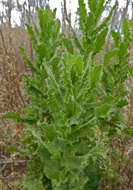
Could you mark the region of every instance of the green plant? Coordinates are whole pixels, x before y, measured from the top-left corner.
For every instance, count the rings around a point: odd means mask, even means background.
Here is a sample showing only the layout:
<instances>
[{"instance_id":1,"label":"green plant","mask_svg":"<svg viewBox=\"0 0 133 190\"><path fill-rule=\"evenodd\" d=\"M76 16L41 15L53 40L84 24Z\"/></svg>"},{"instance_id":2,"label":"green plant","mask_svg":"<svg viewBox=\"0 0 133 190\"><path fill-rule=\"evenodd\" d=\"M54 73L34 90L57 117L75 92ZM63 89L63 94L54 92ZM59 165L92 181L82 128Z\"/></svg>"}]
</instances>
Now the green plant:
<instances>
[{"instance_id":1,"label":"green plant","mask_svg":"<svg viewBox=\"0 0 133 190\"><path fill-rule=\"evenodd\" d=\"M19 182L22 188L30 190L41 190L45 189L50 190L97 190L101 180L105 175L110 179L115 179L112 175L114 169L111 164L110 154L115 157L117 154L115 150L111 145L111 140L120 137L125 134L126 122L123 116L122 108L128 104L126 97L128 93L124 85L124 83L131 71L131 67L128 61L128 47L131 39L129 23L125 19L123 25L123 38L119 32L112 31L112 40L110 48L107 52L103 47L105 44L108 31L108 25L115 5L106 19L99 26L99 20L105 9L105 5L104 0L97 0L97 3L93 1L89 0L88 3L90 11L86 11L84 0L79 0L79 7L78 11L80 28L82 35L79 40L69 21L68 22L72 32L73 40L67 39L64 33L60 33L60 21L56 19L56 11L51 11L49 7L37 9L40 29L35 24L33 28L27 24L27 28L31 38L36 57L33 62L30 61L22 47L21 49L25 62L33 72L33 76L24 73L24 81L25 87L30 99L30 103L25 106L23 114L14 113L10 112L4 115L4 118L16 119L19 122L27 123L22 140L23 149L18 151L24 155L30 156L33 160L29 165L29 171L27 176ZM102 62L95 61L96 55L103 51L104 57ZM115 170L119 173L119 167Z\"/></svg>"}]
</instances>

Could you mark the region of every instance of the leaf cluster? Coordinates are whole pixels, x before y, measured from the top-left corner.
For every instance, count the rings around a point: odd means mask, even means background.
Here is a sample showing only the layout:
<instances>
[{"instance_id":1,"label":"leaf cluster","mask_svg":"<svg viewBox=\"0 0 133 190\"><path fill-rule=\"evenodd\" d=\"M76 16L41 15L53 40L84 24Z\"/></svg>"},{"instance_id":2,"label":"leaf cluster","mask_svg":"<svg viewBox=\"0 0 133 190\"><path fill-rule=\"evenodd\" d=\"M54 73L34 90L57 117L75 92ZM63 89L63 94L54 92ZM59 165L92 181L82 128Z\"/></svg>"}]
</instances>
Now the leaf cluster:
<instances>
[{"instance_id":1,"label":"leaf cluster","mask_svg":"<svg viewBox=\"0 0 133 190\"><path fill-rule=\"evenodd\" d=\"M123 36L118 32L112 31L112 36L113 40L108 51L102 48L105 44L108 31L108 24L115 8L114 6L109 15L99 25L99 20L105 9L105 5L104 0L100 0L94 1L88 0L89 12L87 12L84 1L79 0L79 6L78 10L80 29L83 36L79 39L68 19L68 21L73 37L70 41L60 30L60 22L56 17L56 11L51 11L49 7L37 9L39 22L39 29L36 25L32 26L27 25L27 29L32 41L35 54L35 59L31 62L26 54L25 50L21 48L24 60L33 73L33 76L24 73L24 85L30 99L30 103L25 106L23 114L11 113L4 114L4 118L16 119L19 122L27 123L22 140L23 149L19 151L21 154L32 157L33 161L29 165L29 175L20 182L22 188L26 188L29 190L35 189L58 190L92 190L97 189L101 179L106 173L104 160L109 160L110 148L110 139L125 133L126 123L121 109L128 104L126 98L128 93L123 83L131 73L131 66L128 61L129 52L128 48L131 40L129 21L124 20L123 27ZM104 58L100 63L95 61L95 57L103 49Z\"/></svg>"}]
</instances>

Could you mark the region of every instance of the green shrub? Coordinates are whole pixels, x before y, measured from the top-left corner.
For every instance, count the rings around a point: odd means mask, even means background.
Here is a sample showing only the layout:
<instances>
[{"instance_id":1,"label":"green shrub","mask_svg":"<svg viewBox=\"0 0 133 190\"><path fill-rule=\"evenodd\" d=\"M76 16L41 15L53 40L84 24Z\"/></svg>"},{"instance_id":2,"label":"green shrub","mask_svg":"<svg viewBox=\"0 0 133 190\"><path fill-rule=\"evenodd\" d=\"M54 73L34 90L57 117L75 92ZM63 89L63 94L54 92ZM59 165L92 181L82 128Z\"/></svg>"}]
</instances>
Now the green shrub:
<instances>
[{"instance_id":1,"label":"green shrub","mask_svg":"<svg viewBox=\"0 0 133 190\"><path fill-rule=\"evenodd\" d=\"M27 165L29 168L28 175L19 182L20 186L29 190L89 190L96 190L103 176L112 176L113 169L110 165L111 160L109 154L116 154L115 150L109 145L112 138L118 138L123 135L127 126L123 115L122 108L128 104L126 98L128 93L124 85L125 81L131 72L131 67L128 61L129 52L128 51L129 43L131 40L130 29L128 21L124 19L123 28L123 35L118 31L112 31L112 41L108 52L103 48L106 42L106 37L108 33L108 25L113 12L116 7L114 6L110 13L99 26L99 20L105 9L104 0L88 1L89 11L88 13L83 0L79 0L79 6L78 10L80 30L82 33L80 40L77 36L68 19L68 22L73 36L72 40L68 39L64 33L60 31L60 22L56 17L56 11L51 11L49 7L37 9L39 21L39 29L35 24L34 27L27 25L28 32L31 38L35 54L35 58L33 62L30 61L22 47L21 50L24 57L25 64L27 64L33 73L33 75L24 74L24 85L30 99L30 103L25 106L23 114L13 113L11 112L4 115L4 118L16 119L19 122L27 123L22 140L23 149L18 151L23 155L30 156L33 161ZM104 56L103 61L99 62L94 58L101 52Z\"/></svg>"}]
</instances>

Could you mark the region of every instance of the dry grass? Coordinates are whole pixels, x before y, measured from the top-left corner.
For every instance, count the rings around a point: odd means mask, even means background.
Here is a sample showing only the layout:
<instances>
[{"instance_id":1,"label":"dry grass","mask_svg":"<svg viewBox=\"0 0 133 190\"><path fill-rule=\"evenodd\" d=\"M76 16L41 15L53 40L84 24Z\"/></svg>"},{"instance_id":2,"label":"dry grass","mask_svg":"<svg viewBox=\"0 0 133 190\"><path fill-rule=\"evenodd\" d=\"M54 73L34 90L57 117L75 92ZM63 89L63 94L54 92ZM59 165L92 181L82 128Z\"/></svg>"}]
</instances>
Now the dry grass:
<instances>
[{"instance_id":1,"label":"dry grass","mask_svg":"<svg viewBox=\"0 0 133 190\"><path fill-rule=\"evenodd\" d=\"M26 95L23 86L22 78L21 73L28 70L27 69L23 62L22 57L19 51L18 46L22 46L26 48L29 55L30 55L30 43L29 38L25 30L21 28L12 29L10 28L5 28L0 31L0 160L4 159L5 160L11 159L16 160L23 160L16 154L7 154L6 149L10 144L19 145L20 143L20 139L24 126L17 123L13 121L6 120L2 120L1 115L6 112L9 111L21 112L26 100ZM25 163L9 163L4 165L0 165L0 189L4 190L9 189L13 190L17 190L17 187L13 185L13 181L24 173ZM2 166L3 170L1 171Z\"/></svg>"}]
</instances>

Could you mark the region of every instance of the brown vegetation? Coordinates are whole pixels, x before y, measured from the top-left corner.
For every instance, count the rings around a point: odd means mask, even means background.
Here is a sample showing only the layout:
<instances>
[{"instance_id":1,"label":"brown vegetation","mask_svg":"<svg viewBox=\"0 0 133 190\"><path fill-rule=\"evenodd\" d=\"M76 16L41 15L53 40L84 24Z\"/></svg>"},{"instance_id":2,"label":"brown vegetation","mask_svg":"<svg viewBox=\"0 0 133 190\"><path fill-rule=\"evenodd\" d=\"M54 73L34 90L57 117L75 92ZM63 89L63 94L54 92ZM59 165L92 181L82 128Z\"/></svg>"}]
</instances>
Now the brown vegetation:
<instances>
[{"instance_id":1,"label":"brown vegetation","mask_svg":"<svg viewBox=\"0 0 133 190\"><path fill-rule=\"evenodd\" d=\"M0 161L3 160L5 161L5 164L0 164L0 187L4 190L9 189L16 189L16 186L11 185L13 180L17 178L24 173L25 163L20 163L15 161L15 163L7 163L9 159L16 160L23 160L16 154L7 154L6 149L10 144L19 145L20 143L20 137L24 126L17 123L13 121L6 121L1 118L2 114L9 111L21 112L26 100L26 97L22 81L22 72L28 71L23 62L23 60L18 48L18 46L22 46L26 48L29 55L30 55L30 43L29 38L25 30L21 28L5 28L0 31L0 157L1 157Z\"/></svg>"}]
</instances>

